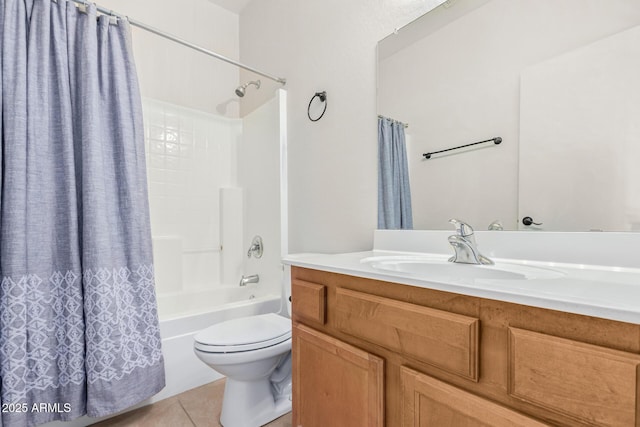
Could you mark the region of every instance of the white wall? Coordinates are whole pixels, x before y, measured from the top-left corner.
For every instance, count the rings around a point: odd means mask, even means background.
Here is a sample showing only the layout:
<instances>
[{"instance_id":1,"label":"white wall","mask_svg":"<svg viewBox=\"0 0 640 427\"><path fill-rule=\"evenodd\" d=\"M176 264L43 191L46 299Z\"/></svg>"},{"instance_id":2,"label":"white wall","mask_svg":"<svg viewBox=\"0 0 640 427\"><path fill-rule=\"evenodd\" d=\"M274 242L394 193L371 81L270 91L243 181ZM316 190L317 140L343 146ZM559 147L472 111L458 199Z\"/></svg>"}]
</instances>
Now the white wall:
<instances>
[{"instance_id":1,"label":"white wall","mask_svg":"<svg viewBox=\"0 0 640 427\"><path fill-rule=\"evenodd\" d=\"M254 1L245 8L240 17L240 41L241 61L287 79L289 134L289 218L290 252L312 251L335 252L351 251L371 248L373 233L377 223L377 155L376 106L376 45L379 40L441 2L437 0L379 1L363 0L274 0L270 1ZM329 107L323 119L313 124L307 118L307 105L315 91L327 90ZM264 86L259 92L264 100L278 85L263 80ZM259 102L257 96L251 101L245 101L247 111Z\"/></svg>"},{"instance_id":2,"label":"white wall","mask_svg":"<svg viewBox=\"0 0 640 427\"><path fill-rule=\"evenodd\" d=\"M638 80L640 73L640 25L522 70L520 85L520 135L519 212L544 223L538 228L549 231L584 231L596 229L607 231L640 231L640 171L636 163L640 155L640 88Z\"/></svg>"},{"instance_id":3,"label":"white wall","mask_svg":"<svg viewBox=\"0 0 640 427\"><path fill-rule=\"evenodd\" d=\"M220 114L230 117L238 117L238 101L234 91L238 84L238 71L237 67L207 56L150 33L133 27L133 41L134 53L143 96L215 114ZM159 1L155 0L100 0L99 4L116 12L172 34L228 57L237 60L239 56L239 16L206 0Z\"/></svg>"}]
</instances>

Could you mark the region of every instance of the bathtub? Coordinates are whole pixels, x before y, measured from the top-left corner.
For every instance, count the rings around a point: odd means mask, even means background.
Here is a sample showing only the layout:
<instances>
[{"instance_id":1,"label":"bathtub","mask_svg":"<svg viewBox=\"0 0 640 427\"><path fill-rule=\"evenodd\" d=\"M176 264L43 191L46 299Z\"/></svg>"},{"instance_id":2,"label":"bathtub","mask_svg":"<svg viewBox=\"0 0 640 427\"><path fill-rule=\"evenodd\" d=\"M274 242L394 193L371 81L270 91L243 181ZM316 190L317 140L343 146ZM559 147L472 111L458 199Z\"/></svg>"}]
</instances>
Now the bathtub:
<instances>
[{"instance_id":1,"label":"bathtub","mask_svg":"<svg viewBox=\"0 0 640 427\"><path fill-rule=\"evenodd\" d=\"M199 331L216 323L226 320L240 317L281 311L281 295L270 295L254 296L257 292L251 292L251 287L238 290L235 286L213 290L195 292L178 305L173 304L176 313L185 308L184 304L189 304L189 300L196 302L201 306L203 297L209 300L215 307L207 311L196 312L192 314L172 317L160 321L163 351L165 362L166 386L161 392L144 402L123 412L127 412L136 408L165 399L188 390L222 378L222 376L200 361L193 352L193 337ZM73 421L64 423L56 422L45 424L44 427L83 427L108 418L96 418L82 417ZM171 298L170 294L158 295L158 303L160 307L164 298ZM185 294L180 292L181 298Z\"/></svg>"},{"instance_id":2,"label":"bathtub","mask_svg":"<svg viewBox=\"0 0 640 427\"><path fill-rule=\"evenodd\" d=\"M181 318L192 318L201 315L211 314L221 308L223 312L238 302L243 303L255 298L263 298L266 292L262 291L266 288L264 284L260 286L250 286L241 287L236 285L220 286L213 289L207 288L186 289L178 292L170 292L158 293L157 297L159 316L162 323L169 324ZM212 310L212 306L217 308Z\"/></svg>"}]
</instances>

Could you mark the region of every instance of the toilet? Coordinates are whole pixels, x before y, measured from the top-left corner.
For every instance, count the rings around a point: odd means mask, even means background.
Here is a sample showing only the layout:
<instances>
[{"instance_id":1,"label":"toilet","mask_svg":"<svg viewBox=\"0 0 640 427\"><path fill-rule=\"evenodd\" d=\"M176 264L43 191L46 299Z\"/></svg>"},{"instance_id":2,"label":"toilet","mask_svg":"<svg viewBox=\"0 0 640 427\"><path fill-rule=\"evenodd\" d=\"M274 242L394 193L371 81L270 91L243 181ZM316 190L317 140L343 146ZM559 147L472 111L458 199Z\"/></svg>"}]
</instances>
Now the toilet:
<instances>
[{"instance_id":1,"label":"toilet","mask_svg":"<svg viewBox=\"0 0 640 427\"><path fill-rule=\"evenodd\" d=\"M214 325L197 333L194 340L194 350L197 357L213 369L227 377L224 393L220 423L225 427L254 427L261 426L291 411L291 319L275 313L271 313L228 320Z\"/></svg>"}]
</instances>

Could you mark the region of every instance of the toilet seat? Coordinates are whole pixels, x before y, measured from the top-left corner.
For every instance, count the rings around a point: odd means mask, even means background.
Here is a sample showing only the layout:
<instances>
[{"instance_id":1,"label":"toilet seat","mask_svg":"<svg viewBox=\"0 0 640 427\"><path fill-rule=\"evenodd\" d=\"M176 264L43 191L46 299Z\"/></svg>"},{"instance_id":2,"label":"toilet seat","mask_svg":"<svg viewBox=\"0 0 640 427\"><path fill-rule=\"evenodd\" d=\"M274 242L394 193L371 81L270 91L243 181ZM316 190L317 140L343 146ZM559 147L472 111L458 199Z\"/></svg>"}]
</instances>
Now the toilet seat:
<instances>
[{"instance_id":1,"label":"toilet seat","mask_svg":"<svg viewBox=\"0 0 640 427\"><path fill-rule=\"evenodd\" d=\"M214 325L196 334L195 339L195 348L200 351L210 353L228 353L243 352L261 349L273 346L291 339L291 319L272 313L262 315L252 316L225 321Z\"/></svg>"}]
</instances>

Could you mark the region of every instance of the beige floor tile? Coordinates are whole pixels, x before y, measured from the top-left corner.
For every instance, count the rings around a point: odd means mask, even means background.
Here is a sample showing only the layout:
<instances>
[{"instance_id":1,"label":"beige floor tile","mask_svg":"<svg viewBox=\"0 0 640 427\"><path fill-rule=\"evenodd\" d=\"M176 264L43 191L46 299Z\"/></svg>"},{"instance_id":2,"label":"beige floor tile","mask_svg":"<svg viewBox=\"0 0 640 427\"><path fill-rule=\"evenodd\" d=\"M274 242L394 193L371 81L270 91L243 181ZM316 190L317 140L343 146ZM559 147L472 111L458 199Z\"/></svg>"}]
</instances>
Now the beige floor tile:
<instances>
[{"instance_id":1,"label":"beige floor tile","mask_svg":"<svg viewBox=\"0 0 640 427\"><path fill-rule=\"evenodd\" d=\"M266 425L268 427L292 427L292 414L288 413Z\"/></svg>"},{"instance_id":2,"label":"beige floor tile","mask_svg":"<svg viewBox=\"0 0 640 427\"><path fill-rule=\"evenodd\" d=\"M219 419L222 406L225 382L224 379L184 392L177 396L180 403L191 419L197 427L220 427Z\"/></svg>"},{"instance_id":3,"label":"beige floor tile","mask_svg":"<svg viewBox=\"0 0 640 427\"><path fill-rule=\"evenodd\" d=\"M219 419L222 407L222 403L224 392L225 379L196 388L183 393L177 396L183 407L197 427L220 427ZM291 427L291 414L289 413L265 425L269 427Z\"/></svg>"},{"instance_id":4,"label":"beige floor tile","mask_svg":"<svg viewBox=\"0 0 640 427\"><path fill-rule=\"evenodd\" d=\"M101 422L93 425L95 427L194 427L193 423L182 407L176 396L156 403L121 415Z\"/></svg>"},{"instance_id":5,"label":"beige floor tile","mask_svg":"<svg viewBox=\"0 0 640 427\"><path fill-rule=\"evenodd\" d=\"M173 397L93 425L95 427L221 427L219 420L224 392L225 379L223 379L185 392ZM292 427L291 412L267 424L268 427Z\"/></svg>"}]
</instances>

